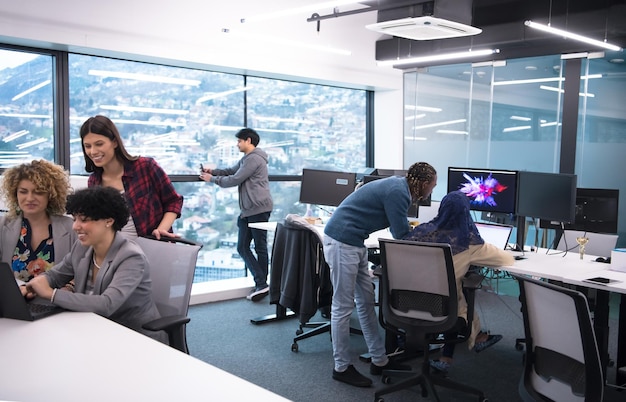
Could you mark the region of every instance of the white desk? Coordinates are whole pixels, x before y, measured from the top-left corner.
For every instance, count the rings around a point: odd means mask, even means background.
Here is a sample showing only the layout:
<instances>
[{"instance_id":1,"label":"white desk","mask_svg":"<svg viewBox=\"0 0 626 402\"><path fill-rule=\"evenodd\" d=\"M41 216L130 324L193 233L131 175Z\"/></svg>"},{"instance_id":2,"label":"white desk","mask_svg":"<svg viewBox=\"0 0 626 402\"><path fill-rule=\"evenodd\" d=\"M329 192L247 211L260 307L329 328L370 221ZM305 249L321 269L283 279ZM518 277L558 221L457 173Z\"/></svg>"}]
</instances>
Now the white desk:
<instances>
[{"instance_id":1,"label":"white desk","mask_svg":"<svg viewBox=\"0 0 626 402\"><path fill-rule=\"evenodd\" d=\"M587 273L600 270L607 270L610 266L607 264L595 262L596 256L585 255L581 261L578 253L564 253L554 250L539 249L537 252L526 252L524 255L525 259L515 261L514 265L499 267L499 269L518 274L534 276L552 280L563 281L567 278L574 275L579 275L584 277ZM521 252L511 252L515 255L521 255Z\"/></svg>"},{"instance_id":2,"label":"white desk","mask_svg":"<svg viewBox=\"0 0 626 402\"><path fill-rule=\"evenodd\" d=\"M92 313L65 312L33 322L0 318L0 400L27 402L46 401L104 401L239 401L247 399L257 401L286 401L288 400L267 390Z\"/></svg>"},{"instance_id":3,"label":"white desk","mask_svg":"<svg viewBox=\"0 0 626 402\"><path fill-rule=\"evenodd\" d=\"M568 284L592 288L597 290L593 324L599 351L605 368L608 362L609 306L609 292L619 293L621 296L617 352L617 367L626 366L626 273L610 270L610 264L595 262L596 256L587 255L581 260L578 253L571 253L564 254L554 250L549 250L547 255L545 249L539 249L537 253L531 252L525 253L526 260L516 260L514 265L499 268L516 274L527 275L558 281ZM619 280L619 283L605 285L586 282L584 280L598 276ZM618 373L616 383L621 384L623 380Z\"/></svg>"},{"instance_id":4,"label":"white desk","mask_svg":"<svg viewBox=\"0 0 626 402\"><path fill-rule=\"evenodd\" d=\"M365 246L369 248L378 248L378 238L393 238L389 229L387 228L375 232L371 234L365 241ZM257 223L249 223L248 226L252 228L260 229L274 232L276 230L277 222L259 222ZM320 236L324 236L324 224L315 224L317 225L312 225L317 231Z\"/></svg>"}]
</instances>

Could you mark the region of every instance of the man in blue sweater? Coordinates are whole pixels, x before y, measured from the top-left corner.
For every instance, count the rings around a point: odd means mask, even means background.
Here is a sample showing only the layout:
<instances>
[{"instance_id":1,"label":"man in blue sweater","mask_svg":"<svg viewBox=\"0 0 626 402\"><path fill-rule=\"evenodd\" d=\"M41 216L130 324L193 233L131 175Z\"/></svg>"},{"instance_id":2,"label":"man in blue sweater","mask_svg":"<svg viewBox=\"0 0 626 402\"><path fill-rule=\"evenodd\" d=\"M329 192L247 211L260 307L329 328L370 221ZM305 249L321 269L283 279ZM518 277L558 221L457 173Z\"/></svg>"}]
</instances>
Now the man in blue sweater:
<instances>
[{"instance_id":1,"label":"man in blue sweater","mask_svg":"<svg viewBox=\"0 0 626 402\"><path fill-rule=\"evenodd\" d=\"M331 328L334 362L333 379L355 386L367 387L372 384L371 379L359 373L351 363L350 343L350 318L356 301L357 313L371 359L370 374L380 375L383 369L400 369L409 370L409 366L397 364L387 357L383 340L380 336L375 308L375 298L371 278L368 272L368 253L364 242L372 232L389 227L392 235L396 239L401 239L410 232L407 215L411 202L428 197L437 183L437 175L435 169L427 163L420 162L412 165L407 172L406 177L394 176L370 182L361 187L346 198L333 213L324 230L324 252L325 258L331 269L331 278L333 286L333 295L331 313Z\"/></svg>"}]
</instances>

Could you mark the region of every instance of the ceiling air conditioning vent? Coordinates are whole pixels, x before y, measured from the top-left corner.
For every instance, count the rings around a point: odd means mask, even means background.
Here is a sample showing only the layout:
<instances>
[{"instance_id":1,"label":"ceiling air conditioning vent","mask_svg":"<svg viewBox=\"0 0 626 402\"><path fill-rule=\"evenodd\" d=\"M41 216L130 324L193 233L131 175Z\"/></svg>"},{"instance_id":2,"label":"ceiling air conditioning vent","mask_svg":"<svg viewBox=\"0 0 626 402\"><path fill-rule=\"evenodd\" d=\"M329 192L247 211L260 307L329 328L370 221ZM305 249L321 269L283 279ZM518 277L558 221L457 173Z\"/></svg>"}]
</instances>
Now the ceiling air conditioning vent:
<instances>
[{"instance_id":1,"label":"ceiling air conditioning vent","mask_svg":"<svg viewBox=\"0 0 626 402\"><path fill-rule=\"evenodd\" d=\"M366 28L384 34L416 40L429 40L458 37L475 35L481 33L481 29L468 25L429 16L422 16L424 17L407 18L388 21L367 25Z\"/></svg>"}]
</instances>

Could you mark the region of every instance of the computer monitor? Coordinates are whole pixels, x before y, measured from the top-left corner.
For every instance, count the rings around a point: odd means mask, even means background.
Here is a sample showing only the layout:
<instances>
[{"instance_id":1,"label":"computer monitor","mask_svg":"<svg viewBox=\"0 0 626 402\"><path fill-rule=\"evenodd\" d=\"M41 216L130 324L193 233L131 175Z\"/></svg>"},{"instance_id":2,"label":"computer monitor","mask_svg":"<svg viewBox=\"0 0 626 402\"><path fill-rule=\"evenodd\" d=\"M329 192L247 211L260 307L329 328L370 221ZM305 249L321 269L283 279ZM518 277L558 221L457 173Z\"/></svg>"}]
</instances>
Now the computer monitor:
<instances>
[{"instance_id":1,"label":"computer monitor","mask_svg":"<svg viewBox=\"0 0 626 402\"><path fill-rule=\"evenodd\" d=\"M299 201L301 203L331 206L337 206L350 194L354 191L356 184L356 173L352 172L348 172L308 169L303 169Z\"/></svg>"},{"instance_id":2,"label":"computer monitor","mask_svg":"<svg viewBox=\"0 0 626 402\"><path fill-rule=\"evenodd\" d=\"M447 193L458 190L466 194L470 201L470 210L498 213L514 214L516 209L517 189L517 172L512 170L464 168L460 167L448 167L448 180Z\"/></svg>"},{"instance_id":3,"label":"computer monitor","mask_svg":"<svg viewBox=\"0 0 626 402\"><path fill-rule=\"evenodd\" d=\"M518 173L518 186L517 215L565 223L573 222L575 217L576 193L576 188L577 176L573 174L520 171Z\"/></svg>"},{"instance_id":4,"label":"computer monitor","mask_svg":"<svg viewBox=\"0 0 626 402\"><path fill-rule=\"evenodd\" d=\"M618 232L618 221L619 189L576 188L576 195L575 217L573 222L564 224L562 228L566 230L572 230L597 233L607 233L612 234ZM562 225L546 220L540 220L540 227L545 228L560 229Z\"/></svg>"}]
</instances>

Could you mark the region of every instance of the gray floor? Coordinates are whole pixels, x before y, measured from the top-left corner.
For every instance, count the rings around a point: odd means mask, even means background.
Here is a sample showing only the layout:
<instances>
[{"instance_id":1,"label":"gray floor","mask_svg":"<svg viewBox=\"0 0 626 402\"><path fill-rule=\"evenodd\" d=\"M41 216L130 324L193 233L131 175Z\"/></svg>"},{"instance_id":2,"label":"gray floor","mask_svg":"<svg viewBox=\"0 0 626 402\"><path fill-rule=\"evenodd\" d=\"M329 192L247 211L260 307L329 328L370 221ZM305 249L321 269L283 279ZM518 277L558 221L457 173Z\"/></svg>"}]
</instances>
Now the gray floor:
<instances>
[{"instance_id":1,"label":"gray floor","mask_svg":"<svg viewBox=\"0 0 626 402\"><path fill-rule=\"evenodd\" d=\"M299 342L299 353L292 352L291 347L298 324L294 318L258 325L251 324L250 319L275 312L275 306L265 301L253 303L243 299L194 306L190 308L191 321L188 327L188 339L191 355L294 401L374 401L374 390L383 387L379 377L372 376L375 385L371 388L357 388L332 380L331 375L333 366L332 349L329 334L324 334ZM522 353L514 348L515 338L524 336L518 297L496 294L494 281L492 290L488 284L477 295L477 308L481 318L483 328L503 335L504 340L478 355L463 346L458 347L450 378L482 389L490 401L519 401L518 386L522 368ZM354 334L352 338L355 365L360 372L369 374L367 364L358 360L358 356L367 351L363 338ZM387 395L384 400L397 402L423 400L418 387ZM477 399L465 395L443 390L439 394L443 401L473 401ZM626 393L608 389L605 401L626 401ZM499 280L498 287L501 292L513 287L504 280ZM408 362L418 371L420 361L416 359ZM609 369L608 381L615 381L614 369ZM615 344L615 330L611 331L611 351ZM618 327L614 321L611 329Z\"/></svg>"}]
</instances>

